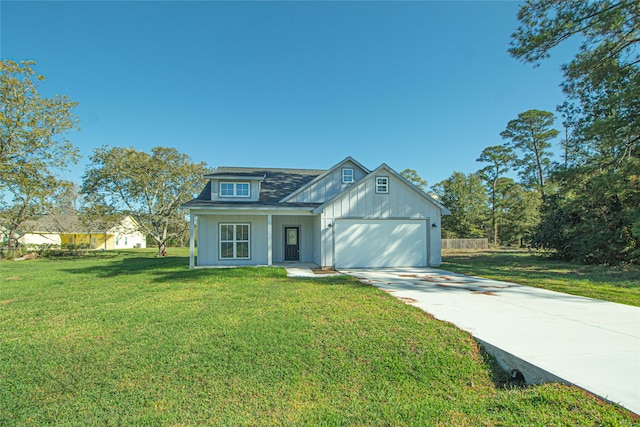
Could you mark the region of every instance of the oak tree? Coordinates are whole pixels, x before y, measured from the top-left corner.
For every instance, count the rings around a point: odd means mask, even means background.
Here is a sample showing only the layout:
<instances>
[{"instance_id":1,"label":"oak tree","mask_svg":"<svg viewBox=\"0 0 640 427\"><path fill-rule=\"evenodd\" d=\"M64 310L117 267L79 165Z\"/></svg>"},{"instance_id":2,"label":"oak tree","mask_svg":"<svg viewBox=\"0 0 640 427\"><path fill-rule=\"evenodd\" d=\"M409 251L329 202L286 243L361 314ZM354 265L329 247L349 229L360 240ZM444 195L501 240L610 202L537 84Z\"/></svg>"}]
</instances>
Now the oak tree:
<instances>
[{"instance_id":1,"label":"oak tree","mask_svg":"<svg viewBox=\"0 0 640 427\"><path fill-rule=\"evenodd\" d=\"M78 103L70 101L66 96L43 97L38 93L38 85L46 79L32 70L36 62L30 61L17 62L9 60L1 60L0 68L0 229L7 240L10 249L17 246L17 230L24 221L35 215L46 213L58 191L69 183L57 177L58 173L69 165L77 162L79 152L65 137L67 132L77 128L78 118L71 112Z\"/></svg>"},{"instance_id":2,"label":"oak tree","mask_svg":"<svg viewBox=\"0 0 640 427\"><path fill-rule=\"evenodd\" d=\"M159 255L165 254L168 239L180 237L189 227L181 205L194 197L201 189L203 177L208 170L205 163L195 163L185 154L178 152L175 148L161 147L152 148L150 153L139 151L134 148L110 147L104 146L95 150L90 158L91 162L83 178L82 192L87 196L90 204L114 207L115 211L131 215L140 226L140 231L149 236L157 243Z\"/></svg>"}]
</instances>

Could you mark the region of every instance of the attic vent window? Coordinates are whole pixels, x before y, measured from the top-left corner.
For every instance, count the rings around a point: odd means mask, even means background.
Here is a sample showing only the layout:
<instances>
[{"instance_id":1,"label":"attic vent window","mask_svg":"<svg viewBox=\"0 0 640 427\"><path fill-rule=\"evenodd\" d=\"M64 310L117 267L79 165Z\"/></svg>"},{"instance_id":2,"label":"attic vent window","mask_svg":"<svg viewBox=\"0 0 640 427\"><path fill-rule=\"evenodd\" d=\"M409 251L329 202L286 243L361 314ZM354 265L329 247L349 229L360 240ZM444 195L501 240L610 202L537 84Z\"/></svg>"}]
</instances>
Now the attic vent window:
<instances>
[{"instance_id":1,"label":"attic vent window","mask_svg":"<svg viewBox=\"0 0 640 427\"><path fill-rule=\"evenodd\" d=\"M220 182L220 197L250 197L249 183L239 182Z\"/></svg>"},{"instance_id":2,"label":"attic vent window","mask_svg":"<svg viewBox=\"0 0 640 427\"><path fill-rule=\"evenodd\" d=\"M355 179L354 178L354 169L352 168L343 168L342 171L342 182L345 183L353 183Z\"/></svg>"},{"instance_id":3,"label":"attic vent window","mask_svg":"<svg viewBox=\"0 0 640 427\"><path fill-rule=\"evenodd\" d=\"M389 192L389 188L388 183L389 178L387 177L376 177L376 193L378 193L385 194Z\"/></svg>"}]
</instances>

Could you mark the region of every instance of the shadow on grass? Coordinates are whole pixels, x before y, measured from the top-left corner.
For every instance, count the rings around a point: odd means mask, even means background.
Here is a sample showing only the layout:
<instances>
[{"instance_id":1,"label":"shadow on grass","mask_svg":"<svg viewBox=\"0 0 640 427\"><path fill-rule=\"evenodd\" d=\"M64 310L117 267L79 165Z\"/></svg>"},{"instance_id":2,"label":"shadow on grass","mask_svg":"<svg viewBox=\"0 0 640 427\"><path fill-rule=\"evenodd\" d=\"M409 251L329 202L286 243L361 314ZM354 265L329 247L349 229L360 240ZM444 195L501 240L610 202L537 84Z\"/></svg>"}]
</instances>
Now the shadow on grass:
<instances>
[{"instance_id":1,"label":"shadow on grass","mask_svg":"<svg viewBox=\"0 0 640 427\"><path fill-rule=\"evenodd\" d=\"M105 254L101 256L108 261L99 265L85 266L73 263L73 267L64 269L66 273L88 275L103 279L127 276L139 276L141 281L150 281L156 283L175 283L198 282L236 278L242 278L250 280L254 278L268 278L301 281L311 281L318 284L333 285L366 286L358 281L347 276L339 276L312 278L308 279L300 278L287 278L285 269L280 267L251 266L189 269L189 256L177 256L157 257L153 255L128 253L118 254Z\"/></svg>"}]
</instances>

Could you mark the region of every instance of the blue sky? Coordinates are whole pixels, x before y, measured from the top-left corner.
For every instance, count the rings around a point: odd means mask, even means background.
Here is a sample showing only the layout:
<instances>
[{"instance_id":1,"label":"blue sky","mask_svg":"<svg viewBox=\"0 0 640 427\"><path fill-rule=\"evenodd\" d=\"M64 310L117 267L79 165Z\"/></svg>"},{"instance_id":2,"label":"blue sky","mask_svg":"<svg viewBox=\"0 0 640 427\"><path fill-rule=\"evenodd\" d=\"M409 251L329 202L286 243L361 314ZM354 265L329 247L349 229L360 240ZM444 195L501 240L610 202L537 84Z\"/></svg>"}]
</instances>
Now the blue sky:
<instances>
[{"instance_id":1,"label":"blue sky","mask_svg":"<svg viewBox=\"0 0 640 427\"><path fill-rule=\"evenodd\" d=\"M510 36L517 28L518 2L379 2L267 2L170 2L166 1L112 2L17 2L1 1L1 59L37 61L36 71L48 78L39 88L43 95L65 94L80 105L75 109L82 130L67 135L85 157L66 176L79 182L93 149L102 145L129 146L146 151L155 146L171 146L211 166L252 166L326 169L350 155L372 170L383 162L398 170L413 168L432 185L450 176L454 170L470 173L482 167L475 161L484 147L504 143L499 134L518 113L534 108L553 111L562 101L560 64L568 60L573 51L556 51L538 68L518 62L507 54Z\"/></svg>"}]
</instances>

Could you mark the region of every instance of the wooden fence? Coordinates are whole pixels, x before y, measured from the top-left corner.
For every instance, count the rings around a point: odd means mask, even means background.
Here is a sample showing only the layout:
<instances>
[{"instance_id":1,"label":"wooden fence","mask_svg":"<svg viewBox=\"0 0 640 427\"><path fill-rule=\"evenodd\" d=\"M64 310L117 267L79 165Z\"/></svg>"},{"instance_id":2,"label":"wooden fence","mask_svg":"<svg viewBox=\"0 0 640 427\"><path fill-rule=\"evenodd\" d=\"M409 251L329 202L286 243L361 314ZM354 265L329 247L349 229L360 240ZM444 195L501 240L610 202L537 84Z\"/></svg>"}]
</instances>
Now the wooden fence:
<instances>
[{"instance_id":1,"label":"wooden fence","mask_svg":"<svg viewBox=\"0 0 640 427\"><path fill-rule=\"evenodd\" d=\"M442 249L488 249L488 238L479 238L477 239L442 239Z\"/></svg>"}]
</instances>

